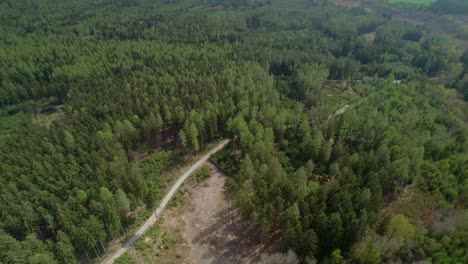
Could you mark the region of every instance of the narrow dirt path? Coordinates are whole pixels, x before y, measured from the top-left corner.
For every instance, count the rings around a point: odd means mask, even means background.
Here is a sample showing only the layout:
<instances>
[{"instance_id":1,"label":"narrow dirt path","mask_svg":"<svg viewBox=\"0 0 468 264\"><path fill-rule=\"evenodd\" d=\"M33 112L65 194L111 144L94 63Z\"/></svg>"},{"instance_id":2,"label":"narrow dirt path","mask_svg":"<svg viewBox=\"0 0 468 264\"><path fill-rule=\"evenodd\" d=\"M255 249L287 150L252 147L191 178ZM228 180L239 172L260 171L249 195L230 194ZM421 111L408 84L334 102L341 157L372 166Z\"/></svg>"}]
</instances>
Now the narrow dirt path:
<instances>
[{"instance_id":1,"label":"narrow dirt path","mask_svg":"<svg viewBox=\"0 0 468 264\"><path fill-rule=\"evenodd\" d=\"M196 170L205 162L209 159L211 155L217 152L223 148L230 140L224 140L204 156L196 163L185 173L181 176L168 193L163 200L160 205L147 221L145 221L135 234L123 245L120 248L116 253L111 255L103 261L103 263L112 264L116 258L120 257L123 254L143 235L150 226L154 224L160 214L182 183L190 176L192 172Z\"/></svg>"},{"instance_id":2,"label":"narrow dirt path","mask_svg":"<svg viewBox=\"0 0 468 264\"><path fill-rule=\"evenodd\" d=\"M181 263L188 263L192 264L207 263L223 264L228 263L257 263L261 254L271 251L277 251L277 240L273 239L266 245L261 245L258 229L255 225L248 223L241 219L239 212L226 196L225 191L225 182L227 177L214 166L208 163L212 175L204 182L202 186L189 186L187 189L186 203L182 211L176 212L165 221L171 229L179 230L183 241L183 248L179 249L179 255L183 256Z\"/></svg>"},{"instance_id":3,"label":"narrow dirt path","mask_svg":"<svg viewBox=\"0 0 468 264\"><path fill-rule=\"evenodd\" d=\"M208 163L211 176L201 183L192 180L184 186L183 205L167 209L161 219L161 229L174 237L178 237L176 244L167 249L161 249L161 243L151 243L159 238L148 238L148 244L153 245L150 249L142 251L132 249L128 252L136 263L144 263L151 256L158 256L153 260L159 264L179 263L190 264L211 263L215 264L246 263L258 263L262 254L275 253L279 251L279 236L264 239L267 244L261 244L259 228L253 224L241 219L239 212L226 196L225 191L225 182L228 178L212 164Z\"/></svg>"}]
</instances>

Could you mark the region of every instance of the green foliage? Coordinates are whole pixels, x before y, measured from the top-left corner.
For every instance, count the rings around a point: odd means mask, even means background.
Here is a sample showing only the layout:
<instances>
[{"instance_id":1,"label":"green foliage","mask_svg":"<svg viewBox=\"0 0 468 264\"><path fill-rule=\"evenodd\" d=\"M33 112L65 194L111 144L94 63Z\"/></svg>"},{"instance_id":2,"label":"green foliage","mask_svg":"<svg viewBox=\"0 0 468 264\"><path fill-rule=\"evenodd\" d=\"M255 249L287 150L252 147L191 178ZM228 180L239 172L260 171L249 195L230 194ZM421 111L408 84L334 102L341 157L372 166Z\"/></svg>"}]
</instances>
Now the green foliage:
<instances>
[{"instance_id":1,"label":"green foliage","mask_svg":"<svg viewBox=\"0 0 468 264\"><path fill-rule=\"evenodd\" d=\"M176 162L176 153L172 151L161 151L152 154L140 162L140 167L141 173L145 179L158 180L164 170Z\"/></svg>"},{"instance_id":2,"label":"green foliage","mask_svg":"<svg viewBox=\"0 0 468 264\"><path fill-rule=\"evenodd\" d=\"M194 123L191 123L193 124L187 126L186 129L186 133L188 141L189 146L192 151L197 152L201 149L200 148L198 141L198 131Z\"/></svg>"},{"instance_id":3,"label":"green foliage","mask_svg":"<svg viewBox=\"0 0 468 264\"><path fill-rule=\"evenodd\" d=\"M11 107L7 107L0 110L0 145L4 140L8 139L9 135L13 134L19 129L30 126L31 118L30 114L28 114L18 106L13 106Z\"/></svg>"},{"instance_id":4,"label":"green foliage","mask_svg":"<svg viewBox=\"0 0 468 264\"><path fill-rule=\"evenodd\" d=\"M381 263L381 259L380 250L373 245L370 241L361 241L363 242L356 243L352 248L350 254L350 258L357 262L357 263L370 264L374 264Z\"/></svg>"},{"instance_id":5,"label":"green foliage","mask_svg":"<svg viewBox=\"0 0 468 264\"><path fill-rule=\"evenodd\" d=\"M393 216L390 221L387 230L387 235L390 239L394 237L398 238L398 240L402 241L413 238L415 231L413 226L405 216L400 214L396 214L398 215Z\"/></svg>"},{"instance_id":6,"label":"green foliage","mask_svg":"<svg viewBox=\"0 0 468 264\"><path fill-rule=\"evenodd\" d=\"M329 71L326 67L315 64L310 65L304 65L300 67L297 71L296 75L297 83L297 90L295 89L297 95L296 97L300 99L305 97L306 94L317 93L325 84L327 80L329 75Z\"/></svg>"},{"instance_id":7,"label":"green foliage","mask_svg":"<svg viewBox=\"0 0 468 264\"><path fill-rule=\"evenodd\" d=\"M75 258L75 254L72 242L68 236L64 233L64 232L60 231L57 235L57 244L56 242L54 251L59 261L63 263L63 262L76 263Z\"/></svg>"},{"instance_id":8,"label":"green foliage","mask_svg":"<svg viewBox=\"0 0 468 264\"><path fill-rule=\"evenodd\" d=\"M197 181L197 182L201 182L208 178L211 174L208 166L204 166L196 173L195 177Z\"/></svg>"},{"instance_id":9,"label":"green foliage","mask_svg":"<svg viewBox=\"0 0 468 264\"><path fill-rule=\"evenodd\" d=\"M151 247L149 244L142 240L139 241L134 245L136 250L142 251L147 249Z\"/></svg>"},{"instance_id":10,"label":"green foliage","mask_svg":"<svg viewBox=\"0 0 468 264\"><path fill-rule=\"evenodd\" d=\"M126 194L123 190L119 189L118 189L115 195L115 199L118 207L121 211L125 211L130 209L130 202Z\"/></svg>"},{"instance_id":11,"label":"green foliage","mask_svg":"<svg viewBox=\"0 0 468 264\"><path fill-rule=\"evenodd\" d=\"M293 204L286 212L285 221L285 238L287 242L291 246L293 250L297 250L300 246L301 241L300 240L299 241L302 230L300 219L300 213L297 204Z\"/></svg>"},{"instance_id":12,"label":"green foliage","mask_svg":"<svg viewBox=\"0 0 468 264\"><path fill-rule=\"evenodd\" d=\"M69 151L72 151L74 149L75 145L75 140L72 134L69 132L65 130L64 131L64 144L65 148Z\"/></svg>"},{"instance_id":13,"label":"green foliage","mask_svg":"<svg viewBox=\"0 0 468 264\"><path fill-rule=\"evenodd\" d=\"M330 256L330 263L333 264L342 264L346 263L346 262L341 254L341 250L339 249L337 249L333 251Z\"/></svg>"},{"instance_id":14,"label":"green foliage","mask_svg":"<svg viewBox=\"0 0 468 264\"><path fill-rule=\"evenodd\" d=\"M161 232L161 227L160 223L156 223L152 225L145 234L145 237L154 238L160 237L159 236Z\"/></svg>"},{"instance_id":15,"label":"green foliage","mask_svg":"<svg viewBox=\"0 0 468 264\"><path fill-rule=\"evenodd\" d=\"M441 198L438 204L466 203L468 190L466 181L467 147L464 105L453 91L435 85L427 76L436 77L460 62L458 52L446 41L431 38L421 27L391 21L387 15L358 8L349 9L330 5L322 1L224 1L220 2L164 1L74 1L10 0L1 2L0 79L0 262L72 262L84 254L92 253L100 241L110 240L131 222L129 211L145 205L150 209L156 205L165 184L164 170L177 164L180 154L203 152L208 144L227 137L232 140L227 148L212 157L214 163L231 176L227 184L243 216L259 224L263 235L281 228L286 245L296 250L300 260L348 257L364 262L374 262L379 254L366 245L361 245L363 256L348 255L367 228L375 223L386 197L394 197L417 178L421 187ZM60 106L63 117L47 126L31 125L31 117L42 110L37 100L52 96ZM460 239L453 239L443 251L430 251L437 260L448 257L459 260ZM459 91L466 91L465 70L453 83ZM344 113L334 116L338 103L351 104ZM410 226L401 220L388 226L388 231ZM443 235L429 238L442 244ZM130 262L129 256L119 259L124 263ZM331 90L332 83L343 88ZM401 83L393 83L394 79L406 79ZM409 238L401 240L402 248Z\"/></svg>"},{"instance_id":16,"label":"green foliage","mask_svg":"<svg viewBox=\"0 0 468 264\"><path fill-rule=\"evenodd\" d=\"M229 151L225 150L222 150L211 156L210 160L211 160L214 164L228 175L233 175L237 174L238 169L238 165L235 159L231 156Z\"/></svg>"},{"instance_id":17,"label":"green foliage","mask_svg":"<svg viewBox=\"0 0 468 264\"><path fill-rule=\"evenodd\" d=\"M286 243L302 257L311 254L320 258L330 256L335 249L340 249L356 261L364 263L377 263L381 261L381 254L386 256L415 239L415 228L403 215L396 215L384 229L383 253L365 242L352 247L354 241L364 232L363 225L372 225L382 205L382 195L393 194L414 180L416 175L425 175L431 172L434 176L425 178L441 180L430 185L435 190L447 193L449 202L459 198L456 193L462 189L460 174L464 163L455 157L466 157L465 141L455 142L455 135L446 130L428 137L428 131L439 125L443 127L449 124L460 129L465 129L459 115L454 113L452 121L442 124L437 116L443 114L436 108L454 100L448 93L438 98L425 96L433 92L444 94L443 88L430 86L421 91L419 83L394 84L389 80L365 84L360 84L367 95L359 105L338 117L339 122L322 129L310 124L319 124L320 116L309 115L307 123L298 119L280 144L279 150L271 152L261 137L255 137L253 143L242 145L242 134L255 133L243 130L262 130L259 125L244 129L238 129L245 122L238 117L232 127L239 140L238 151L245 153L235 177L237 184L233 188L242 214L261 224L266 221L268 226L275 225L276 219L270 215L271 207L282 213L281 225ZM448 163L427 158L433 150L421 147L429 142L434 143L441 135L447 141L437 140L438 146L451 145L452 154L445 153L440 156L453 155L453 177L448 173L438 173L438 170L450 170ZM284 168L289 168L294 159L294 167L300 167L295 173L291 172L289 177L285 175ZM275 155L285 155L289 157L281 163L275 162ZM314 185L313 178L323 184L318 190ZM315 234L318 239L306 240ZM425 168L430 163L433 169ZM302 236L310 231L311 236ZM417 111L414 107L415 104L419 106ZM418 115L418 111L426 114Z\"/></svg>"},{"instance_id":18,"label":"green foliage","mask_svg":"<svg viewBox=\"0 0 468 264\"><path fill-rule=\"evenodd\" d=\"M184 197L185 191L185 190L181 189L183 190L178 190L174 195L169 203L168 207L176 207L182 205L185 201Z\"/></svg>"},{"instance_id":19,"label":"green foliage","mask_svg":"<svg viewBox=\"0 0 468 264\"><path fill-rule=\"evenodd\" d=\"M185 132L182 130L180 130L178 134L178 139L182 150L183 150L187 149L188 145L187 142L187 138Z\"/></svg>"},{"instance_id":20,"label":"green foliage","mask_svg":"<svg viewBox=\"0 0 468 264\"><path fill-rule=\"evenodd\" d=\"M165 250L167 250L173 246L177 241L177 239L172 235L167 232L164 232L162 236L162 246L163 246Z\"/></svg>"},{"instance_id":21,"label":"green foliage","mask_svg":"<svg viewBox=\"0 0 468 264\"><path fill-rule=\"evenodd\" d=\"M120 258L115 259L114 263L119 264L131 264L135 263L132 259L128 253L124 253L124 254L119 257Z\"/></svg>"}]
</instances>

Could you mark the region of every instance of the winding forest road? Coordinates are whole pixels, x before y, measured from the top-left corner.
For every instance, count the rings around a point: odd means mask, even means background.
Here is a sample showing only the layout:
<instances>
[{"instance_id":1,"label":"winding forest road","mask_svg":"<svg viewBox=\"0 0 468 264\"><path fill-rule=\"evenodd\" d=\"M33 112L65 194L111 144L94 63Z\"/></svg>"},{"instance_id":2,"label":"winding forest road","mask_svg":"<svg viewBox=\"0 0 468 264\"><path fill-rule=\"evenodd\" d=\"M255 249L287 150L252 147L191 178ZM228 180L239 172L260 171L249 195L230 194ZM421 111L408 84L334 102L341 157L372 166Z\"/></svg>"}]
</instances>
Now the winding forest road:
<instances>
[{"instance_id":1,"label":"winding forest road","mask_svg":"<svg viewBox=\"0 0 468 264\"><path fill-rule=\"evenodd\" d=\"M334 113L329 116L328 119L329 120L334 117L342 114L347 111L350 106L350 104L349 106L348 104L344 106L339 109Z\"/></svg>"},{"instance_id":2,"label":"winding forest road","mask_svg":"<svg viewBox=\"0 0 468 264\"><path fill-rule=\"evenodd\" d=\"M143 223L143 224L135 234L115 253L104 260L103 263L109 264L113 263L115 259L119 257L127 251L129 247L133 245L137 239L141 237L151 225L155 222L162 211L167 205L170 200L180 186L189 176L205 162L210 158L210 156L225 147L229 140L225 139L220 143L197 162L185 173L180 177L163 200L160 205L147 221Z\"/></svg>"}]
</instances>

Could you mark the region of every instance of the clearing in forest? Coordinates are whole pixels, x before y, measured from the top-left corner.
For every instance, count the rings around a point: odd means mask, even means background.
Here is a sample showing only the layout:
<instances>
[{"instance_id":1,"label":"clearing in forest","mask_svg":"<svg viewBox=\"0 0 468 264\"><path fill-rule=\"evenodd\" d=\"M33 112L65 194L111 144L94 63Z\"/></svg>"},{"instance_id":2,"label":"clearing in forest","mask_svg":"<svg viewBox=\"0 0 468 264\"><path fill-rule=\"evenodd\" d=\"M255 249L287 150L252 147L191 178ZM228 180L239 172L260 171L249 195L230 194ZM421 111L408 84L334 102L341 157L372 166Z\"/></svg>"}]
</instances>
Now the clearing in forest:
<instances>
[{"instance_id":1,"label":"clearing in forest","mask_svg":"<svg viewBox=\"0 0 468 264\"><path fill-rule=\"evenodd\" d=\"M262 254L279 251L278 238L264 239L272 242L265 245L261 243L259 228L241 219L239 214L233 203L230 203L225 193L225 186L226 176L213 165L208 163L211 176L202 182L196 182L195 177L180 190L171 207L162 214L160 224L155 227L155 232L151 231L136 243L123 258L129 262L140 263L154 262L163 263L256 263L260 260Z\"/></svg>"}]
</instances>

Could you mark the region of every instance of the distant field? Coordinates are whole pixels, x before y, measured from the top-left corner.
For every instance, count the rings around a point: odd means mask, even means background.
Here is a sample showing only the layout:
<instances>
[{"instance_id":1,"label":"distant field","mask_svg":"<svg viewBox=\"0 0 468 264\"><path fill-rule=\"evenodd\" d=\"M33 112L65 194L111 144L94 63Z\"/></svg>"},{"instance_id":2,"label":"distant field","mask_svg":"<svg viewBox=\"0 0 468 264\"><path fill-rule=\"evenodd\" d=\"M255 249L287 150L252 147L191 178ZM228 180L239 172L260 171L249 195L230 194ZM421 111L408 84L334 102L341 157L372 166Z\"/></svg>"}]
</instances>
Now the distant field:
<instances>
[{"instance_id":1,"label":"distant field","mask_svg":"<svg viewBox=\"0 0 468 264\"><path fill-rule=\"evenodd\" d=\"M417 5L421 5L428 6L432 4L432 3L436 1L437 0L390 0L390 3L405 3Z\"/></svg>"}]
</instances>

